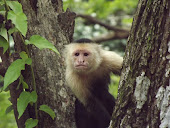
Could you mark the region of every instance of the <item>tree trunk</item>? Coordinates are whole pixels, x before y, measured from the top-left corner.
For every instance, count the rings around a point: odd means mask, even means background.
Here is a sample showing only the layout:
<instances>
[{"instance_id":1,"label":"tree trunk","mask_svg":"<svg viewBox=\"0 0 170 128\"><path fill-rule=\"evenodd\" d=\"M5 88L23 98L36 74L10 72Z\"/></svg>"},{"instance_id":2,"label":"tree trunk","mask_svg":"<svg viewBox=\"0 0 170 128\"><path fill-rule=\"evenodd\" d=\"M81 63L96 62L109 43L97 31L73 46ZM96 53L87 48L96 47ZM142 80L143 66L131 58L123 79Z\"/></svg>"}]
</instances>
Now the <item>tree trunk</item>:
<instances>
[{"instance_id":1,"label":"tree trunk","mask_svg":"<svg viewBox=\"0 0 170 128\"><path fill-rule=\"evenodd\" d=\"M38 121L39 119L38 128L75 128L74 117L74 100L73 96L70 96L70 92L66 86L64 86L65 81L64 78L64 72L65 72L63 60L62 55L60 56L51 51L46 49L44 50L40 50L34 46L29 46L29 52L31 53L31 57L33 61L33 67L35 75L36 83L37 88L36 88L38 96L38 107L43 104L47 105L55 111L56 117L53 121L49 115L39 110ZM44 37L54 44L60 53L61 53L64 44L68 44L72 39L74 29L74 25L75 13L73 13L68 10L64 13L62 7L62 0L44 0L46 1L38 0L22 0L21 3L23 6L24 13L27 15L28 21L28 27L27 40L32 35L36 35L36 34L40 35ZM12 101L14 107L14 111L17 122L18 128L24 128L24 126L26 119L35 117L35 111L33 106L28 106L23 116L18 120L18 113L16 109L17 99L20 93L16 88L17 82L16 85L10 86ZM25 71L21 73L24 75L24 80L28 83L31 89L33 88L32 84L32 80L31 73L28 66ZM15 50L19 52L24 50L24 48L21 44L18 35L14 35L15 42L16 42L15 46Z\"/></svg>"},{"instance_id":2,"label":"tree trunk","mask_svg":"<svg viewBox=\"0 0 170 128\"><path fill-rule=\"evenodd\" d=\"M125 54L124 61L118 93L118 97L115 109L113 113L111 127L116 128L166 128L170 127L170 85L169 81L170 65L170 46L169 37L170 19L169 14L170 0L139 0L138 7L136 12L128 41Z\"/></svg>"}]
</instances>

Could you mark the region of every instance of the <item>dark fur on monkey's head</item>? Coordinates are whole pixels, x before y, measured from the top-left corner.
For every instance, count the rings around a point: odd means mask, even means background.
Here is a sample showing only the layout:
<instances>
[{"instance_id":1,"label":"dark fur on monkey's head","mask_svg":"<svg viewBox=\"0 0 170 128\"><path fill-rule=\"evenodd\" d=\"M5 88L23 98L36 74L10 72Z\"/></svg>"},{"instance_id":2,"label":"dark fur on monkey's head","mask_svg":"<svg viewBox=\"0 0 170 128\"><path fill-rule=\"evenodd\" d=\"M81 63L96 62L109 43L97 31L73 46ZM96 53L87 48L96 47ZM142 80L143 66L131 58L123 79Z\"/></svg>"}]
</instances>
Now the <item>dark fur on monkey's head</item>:
<instances>
[{"instance_id":1,"label":"dark fur on monkey's head","mask_svg":"<svg viewBox=\"0 0 170 128\"><path fill-rule=\"evenodd\" d=\"M95 43L95 42L87 38L82 38L80 39L76 40L72 43Z\"/></svg>"}]
</instances>

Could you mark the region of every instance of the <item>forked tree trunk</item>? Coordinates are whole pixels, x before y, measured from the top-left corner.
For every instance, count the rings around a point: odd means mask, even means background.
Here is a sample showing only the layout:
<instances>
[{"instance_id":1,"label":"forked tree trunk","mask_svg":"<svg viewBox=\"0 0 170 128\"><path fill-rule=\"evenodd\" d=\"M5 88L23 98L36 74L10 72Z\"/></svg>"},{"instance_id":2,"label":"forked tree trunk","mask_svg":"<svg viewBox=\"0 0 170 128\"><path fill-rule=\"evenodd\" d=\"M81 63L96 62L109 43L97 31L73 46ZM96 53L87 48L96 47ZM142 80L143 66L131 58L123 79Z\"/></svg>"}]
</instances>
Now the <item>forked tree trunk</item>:
<instances>
[{"instance_id":1,"label":"forked tree trunk","mask_svg":"<svg viewBox=\"0 0 170 128\"><path fill-rule=\"evenodd\" d=\"M125 54L124 61L118 93L118 97L115 109L112 116L112 120L111 127L115 128L169 128L170 126L170 76L170 46L169 37L170 19L169 15L170 1L168 0L139 0L138 7L136 12L128 41Z\"/></svg>"},{"instance_id":2,"label":"forked tree trunk","mask_svg":"<svg viewBox=\"0 0 170 128\"><path fill-rule=\"evenodd\" d=\"M45 113L40 111L38 115L39 119L38 128L75 128L74 117L74 104L73 100L74 100L73 96L70 96L70 92L64 84L65 83L64 76L65 71L63 62L62 55L60 56L51 51L46 49L41 51L37 48L33 46L29 46L29 52L31 53L31 57L33 61L33 67L35 74L37 88L38 98L38 107L43 104L50 106L55 112L57 117L53 121L50 116ZM24 13L27 15L28 21L28 27L27 40L32 35L38 34L44 37L54 44L61 54L64 44L68 44L72 39L74 29L74 25L75 13L68 11L64 13L62 7L62 0L22 0L21 3L23 6ZM23 116L19 119L17 119L18 115L16 108L16 102L20 92L16 89L16 85L10 86L12 101L13 105L18 127L21 128L25 128L24 124L26 120L31 117L35 117L35 112L34 107L28 106ZM30 88L32 88L32 80L29 67L27 67L23 73L25 81L29 84ZM19 52L25 50L20 41L18 35L15 35L15 50Z\"/></svg>"}]
</instances>

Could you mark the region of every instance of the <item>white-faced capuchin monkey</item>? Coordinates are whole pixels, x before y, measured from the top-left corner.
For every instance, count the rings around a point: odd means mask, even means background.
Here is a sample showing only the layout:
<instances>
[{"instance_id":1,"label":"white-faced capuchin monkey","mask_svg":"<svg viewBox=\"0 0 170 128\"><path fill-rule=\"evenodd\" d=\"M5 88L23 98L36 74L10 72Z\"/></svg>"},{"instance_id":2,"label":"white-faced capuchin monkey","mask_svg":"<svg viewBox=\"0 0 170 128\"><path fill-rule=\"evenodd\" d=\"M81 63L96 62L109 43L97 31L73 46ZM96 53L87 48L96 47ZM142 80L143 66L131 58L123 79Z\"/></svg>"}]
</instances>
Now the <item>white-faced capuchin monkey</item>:
<instances>
[{"instance_id":1,"label":"white-faced capuchin monkey","mask_svg":"<svg viewBox=\"0 0 170 128\"><path fill-rule=\"evenodd\" d=\"M109 51L103 50L101 46L90 40L85 38L83 38L72 43L66 46L65 50L66 72L66 80L67 84L71 89L76 96L75 107L75 114L76 124L77 128L105 128L109 126L109 124L115 103L115 99L108 91L108 85L110 81L110 74L111 72L119 74L122 66L123 58L113 52Z\"/></svg>"}]
</instances>

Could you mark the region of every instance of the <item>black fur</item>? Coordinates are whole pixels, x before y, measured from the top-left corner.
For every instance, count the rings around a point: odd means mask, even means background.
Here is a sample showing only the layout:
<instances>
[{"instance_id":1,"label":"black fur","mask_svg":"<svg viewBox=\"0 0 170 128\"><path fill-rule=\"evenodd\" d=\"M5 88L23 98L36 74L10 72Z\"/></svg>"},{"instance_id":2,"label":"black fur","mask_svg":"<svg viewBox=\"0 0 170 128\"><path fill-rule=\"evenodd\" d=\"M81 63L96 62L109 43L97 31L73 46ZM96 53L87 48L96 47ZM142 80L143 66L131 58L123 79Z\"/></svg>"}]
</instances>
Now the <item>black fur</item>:
<instances>
[{"instance_id":1,"label":"black fur","mask_svg":"<svg viewBox=\"0 0 170 128\"><path fill-rule=\"evenodd\" d=\"M107 76L103 76L106 78L102 79L96 79L91 86L92 87L94 87L90 90L91 92L91 97L90 95L87 103L85 107L78 99L76 99L75 104L75 114L76 124L77 128L107 128L109 125L114 106L115 106L115 100L113 96L108 92L108 85L110 81L110 77L109 75Z\"/></svg>"},{"instance_id":2,"label":"black fur","mask_svg":"<svg viewBox=\"0 0 170 128\"><path fill-rule=\"evenodd\" d=\"M83 38L79 39L73 42L78 43L95 43L93 41L87 38Z\"/></svg>"}]
</instances>

